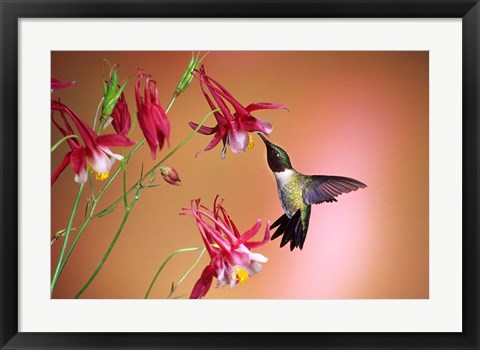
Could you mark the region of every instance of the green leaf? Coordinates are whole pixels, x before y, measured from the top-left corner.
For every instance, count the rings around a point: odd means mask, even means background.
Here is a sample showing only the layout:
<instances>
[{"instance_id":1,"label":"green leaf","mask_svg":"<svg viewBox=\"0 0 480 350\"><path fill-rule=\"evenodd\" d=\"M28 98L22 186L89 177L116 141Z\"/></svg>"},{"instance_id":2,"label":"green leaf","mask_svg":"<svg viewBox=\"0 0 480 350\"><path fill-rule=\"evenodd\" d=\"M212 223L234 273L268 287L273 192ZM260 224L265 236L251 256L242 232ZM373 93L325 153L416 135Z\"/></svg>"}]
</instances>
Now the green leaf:
<instances>
[{"instance_id":1,"label":"green leaf","mask_svg":"<svg viewBox=\"0 0 480 350\"><path fill-rule=\"evenodd\" d=\"M156 176L156 171L153 171L150 176L150 178L149 185L153 184L155 182Z\"/></svg>"},{"instance_id":2,"label":"green leaf","mask_svg":"<svg viewBox=\"0 0 480 350\"><path fill-rule=\"evenodd\" d=\"M143 176L144 169L144 165L142 161L141 169L140 178L140 182L142 180Z\"/></svg>"},{"instance_id":3,"label":"green leaf","mask_svg":"<svg viewBox=\"0 0 480 350\"><path fill-rule=\"evenodd\" d=\"M118 97L120 97L120 96L127 84L129 79L127 79L122 85L118 91Z\"/></svg>"},{"instance_id":4,"label":"green leaf","mask_svg":"<svg viewBox=\"0 0 480 350\"><path fill-rule=\"evenodd\" d=\"M99 218L109 214L115 210L117 206L113 206L113 207L108 208L95 215L94 218Z\"/></svg>"},{"instance_id":5,"label":"green leaf","mask_svg":"<svg viewBox=\"0 0 480 350\"><path fill-rule=\"evenodd\" d=\"M88 199L86 203L85 211L84 216L84 221L87 218L89 206L90 206L90 199Z\"/></svg>"}]
</instances>

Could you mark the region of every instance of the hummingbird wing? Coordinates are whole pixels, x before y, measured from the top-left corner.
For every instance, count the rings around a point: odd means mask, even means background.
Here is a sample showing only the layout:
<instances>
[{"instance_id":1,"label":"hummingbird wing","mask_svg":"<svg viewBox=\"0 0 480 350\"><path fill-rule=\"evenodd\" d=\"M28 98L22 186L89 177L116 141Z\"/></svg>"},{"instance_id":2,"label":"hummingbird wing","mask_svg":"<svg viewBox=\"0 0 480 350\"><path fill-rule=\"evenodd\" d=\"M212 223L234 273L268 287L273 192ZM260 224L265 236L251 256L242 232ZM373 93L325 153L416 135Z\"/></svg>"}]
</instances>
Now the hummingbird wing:
<instances>
[{"instance_id":1,"label":"hummingbird wing","mask_svg":"<svg viewBox=\"0 0 480 350\"><path fill-rule=\"evenodd\" d=\"M310 215L311 207L310 205L305 205L298 209L290 219L285 213L273 223L270 227L270 230L278 226L278 228L272 236L271 241L283 235L280 245L281 248L290 242L290 250L293 251L297 247L302 249L307 233Z\"/></svg>"},{"instance_id":2,"label":"hummingbird wing","mask_svg":"<svg viewBox=\"0 0 480 350\"><path fill-rule=\"evenodd\" d=\"M336 176L315 175L313 176L306 176L307 179L303 188L303 199L306 204L318 204L326 202L336 202L336 197L344 193L348 193L352 191L356 191L358 189L368 187L363 183L354 179L346 177Z\"/></svg>"}]
</instances>

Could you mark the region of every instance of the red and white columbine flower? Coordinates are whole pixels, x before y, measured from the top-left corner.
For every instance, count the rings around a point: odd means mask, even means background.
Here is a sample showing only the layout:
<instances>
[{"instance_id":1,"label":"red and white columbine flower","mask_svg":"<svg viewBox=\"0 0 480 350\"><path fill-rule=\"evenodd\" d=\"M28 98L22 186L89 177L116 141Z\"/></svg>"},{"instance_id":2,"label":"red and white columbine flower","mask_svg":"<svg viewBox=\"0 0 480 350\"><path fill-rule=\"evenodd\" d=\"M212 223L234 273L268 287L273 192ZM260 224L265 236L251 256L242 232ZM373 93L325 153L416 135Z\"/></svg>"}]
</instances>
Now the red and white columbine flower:
<instances>
[{"instance_id":1,"label":"red and white columbine flower","mask_svg":"<svg viewBox=\"0 0 480 350\"><path fill-rule=\"evenodd\" d=\"M138 69L135 91L137 110L137 116L141 129L151 150L151 155L154 160L156 156L157 148L160 150L163 148L165 140L169 146L170 126L166 112L160 104L156 82L157 81L151 79L151 75L145 74L141 68ZM141 88L140 86L142 79L145 79L144 95L142 99Z\"/></svg>"},{"instance_id":2,"label":"red and white columbine flower","mask_svg":"<svg viewBox=\"0 0 480 350\"><path fill-rule=\"evenodd\" d=\"M289 109L281 104L268 103L264 102L250 104L245 107L238 102L222 85L210 77L206 75L203 64L194 76L199 79L202 91L209 105L212 110L219 109L221 110L214 113L217 123L216 127L209 127L203 126L197 131L204 135L215 135L211 141L203 151L207 151L213 148L221 141L223 141L222 159L224 158L227 144L229 145L233 153L243 152L253 147L253 139L249 133L254 132L260 132L266 135L270 134L272 130L272 125L268 122L258 119L251 115L251 112L263 109ZM190 122L189 124L192 129L198 128L198 123ZM233 108L234 112L232 113L227 105L228 102ZM215 102L215 104L205 90L205 86Z\"/></svg>"},{"instance_id":3,"label":"red and white columbine flower","mask_svg":"<svg viewBox=\"0 0 480 350\"><path fill-rule=\"evenodd\" d=\"M105 180L109 175L110 170L116 160L123 160L122 156L111 151L109 147L114 146L130 146L136 144L123 135L117 134L97 135L94 130L68 107L57 101L52 101L52 121L57 128L61 131L64 136L75 135L75 134L68 120L69 119L74 123L85 146L81 146L77 138L68 140L71 151L67 153L62 162L52 175L51 182L52 186L62 171L70 163L75 173L75 181L78 183L85 183L87 179L87 170L90 170L95 176L97 180ZM65 128L61 127L59 123L54 119L55 112L59 112L65 126Z\"/></svg>"},{"instance_id":4,"label":"red and white columbine flower","mask_svg":"<svg viewBox=\"0 0 480 350\"><path fill-rule=\"evenodd\" d=\"M238 282L245 283L249 277L259 273L263 267L261 263L265 263L268 259L261 254L252 252L251 249L258 247L264 244L269 240L270 236L269 221L267 224L264 237L262 241L248 242L259 230L261 226L260 220L249 230L241 235L220 201L217 203L218 195L214 202L213 210L210 210L200 204L200 199L192 201L192 208L184 208L182 214L194 217L201 235L211 259L210 264L205 267L200 278L196 283L190 296L191 299L196 299L203 298L207 293L211 285L213 277L217 278L217 283L215 287L229 285L232 289Z\"/></svg>"}]
</instances>

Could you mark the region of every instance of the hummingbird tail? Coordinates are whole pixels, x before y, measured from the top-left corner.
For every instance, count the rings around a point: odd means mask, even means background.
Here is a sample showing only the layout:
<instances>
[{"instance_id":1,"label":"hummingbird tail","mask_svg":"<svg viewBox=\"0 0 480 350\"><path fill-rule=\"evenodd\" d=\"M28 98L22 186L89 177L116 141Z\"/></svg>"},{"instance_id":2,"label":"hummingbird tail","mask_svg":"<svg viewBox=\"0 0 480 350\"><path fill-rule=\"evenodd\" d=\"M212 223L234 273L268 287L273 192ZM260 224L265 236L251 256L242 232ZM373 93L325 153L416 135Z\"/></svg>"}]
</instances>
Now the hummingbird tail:
<instances>
[{"instance_id":1,"label":"hummingbird tail","mask_svg":"<svg viewBox=\"0 0 480 350\"><path fill-rule=\"evenodd\" d=\"M290 250L292 251L296 248L302 249L306 236L306 229L304 233L304 228L302 224L301 215L301 211L300 209L290 218L285 214L278 218L269 228L272 229L278 226L274 234L272 235L271 240L275 239L282 235L283 235L280 245L280 247L285 246L290 241Z\"/></svg>"}]
</instances>

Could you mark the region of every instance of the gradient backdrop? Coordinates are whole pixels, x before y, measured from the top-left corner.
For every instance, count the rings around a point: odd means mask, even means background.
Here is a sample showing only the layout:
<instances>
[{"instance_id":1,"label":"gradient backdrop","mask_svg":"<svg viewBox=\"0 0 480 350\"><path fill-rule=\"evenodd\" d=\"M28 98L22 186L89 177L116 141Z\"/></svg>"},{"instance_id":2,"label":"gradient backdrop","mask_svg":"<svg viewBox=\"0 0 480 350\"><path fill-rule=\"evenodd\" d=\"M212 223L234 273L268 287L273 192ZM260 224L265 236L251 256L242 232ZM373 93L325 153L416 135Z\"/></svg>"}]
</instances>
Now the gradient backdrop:
<instances>
[{"instance_id":1,"label":"gradient backdrop","mask_svg":"<svg viewBox=\"0 0 480 350\"><path fill-rule=\"evenodd\" d=\"M271 102L286 104L290 110L255 111L255 116L270 121L275 127L270 139L289 153L293 166L302 173L350 176L364 182L369 188L341 196L337 203L313 206L308 236L303 251L279 247L279 241L272 241L256 250L269 258L262 272L235 288L212 288L206 298L329 299L425 298L429 298L428 210L429 52L211 52L204 61L207 73L220 82L244 105L254 102ZM257 238L262 238L267 219L273 221L282 214L274 178L267 166L264 144L255 136L256 148L241 154L228 153L225 160L220 159L220 146L195 158L195 154L209 143L211 136L197 135L167 163L179 171L182 182L180 187L170 186L158 177L159 186L144 191L104 267L82 297L87 298L143 298L156 271L169 253L180 248L199 246L202 242L193 218L178 215L182 207L189 205L191 199L199 197L210 207L216 193L225 198L224 204L241 231L249 229L259 217L263 224ZM141 66L157 80L162 106L166 106L190 58L191 52L52 52L52 76L64 81L77 80L76 86L52 93L90 123L102 94L103 58L120 65L120 81L132 77L125 91L132 118L136 115L134 92L136 66ZM123 207L119 206L116 212L91 223L76 247L53 294L53 298L72 298L91 275L110 243L123 216ZM177 100L170 112L172 148L191 132L188 121L199 121L210 110L196 80ZM66 227L78 186L73 180L73 171L68 167L52 189L52 234ZM149 297L166 298L172 282L177 281L196 259L198 251L176 256L160 275ZM128 165L130 186L138 179L142 164L148 170L154 163L145 144ZM188 294L209 260L208 253L177 291L176 295ZM106 195L100 210L121 195L120 181ZM57 167L69 147L64 143L52 156L52 170ZM63 242L59 240L52 247L52 274ZM87 186L74 227L81 224L88 192ZM131 138L140 141L142 135L137 124ZM62 136L52 127L52 144ZM161 159L167 152L166 147L156 158ZM214 125L213 116L205 125Z\"/></svg>"}]
</instances>

